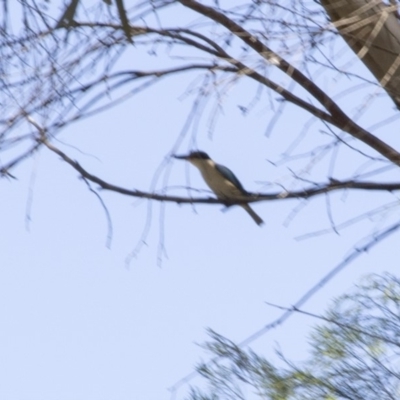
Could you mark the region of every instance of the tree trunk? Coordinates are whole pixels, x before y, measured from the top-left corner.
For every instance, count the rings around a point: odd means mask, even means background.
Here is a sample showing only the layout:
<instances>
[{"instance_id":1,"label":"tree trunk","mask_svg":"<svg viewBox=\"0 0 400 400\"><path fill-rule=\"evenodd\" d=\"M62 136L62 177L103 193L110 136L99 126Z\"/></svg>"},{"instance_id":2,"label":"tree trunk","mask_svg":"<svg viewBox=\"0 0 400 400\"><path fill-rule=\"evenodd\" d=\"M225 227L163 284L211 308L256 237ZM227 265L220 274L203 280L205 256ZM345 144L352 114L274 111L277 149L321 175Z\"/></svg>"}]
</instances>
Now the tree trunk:
<instances>
[{"instance_id":1,"label":"tree trunk","mask_svg":"<svg viewBox=\"0 0 400 400\"><path fill-rule=\"evenodd\" d=\"M400 110L400 25L397 12L397 7L394 5L388 6L379 0L320 0L335 26L343 38L381 84Z\"/></svg>"}]
</instances>

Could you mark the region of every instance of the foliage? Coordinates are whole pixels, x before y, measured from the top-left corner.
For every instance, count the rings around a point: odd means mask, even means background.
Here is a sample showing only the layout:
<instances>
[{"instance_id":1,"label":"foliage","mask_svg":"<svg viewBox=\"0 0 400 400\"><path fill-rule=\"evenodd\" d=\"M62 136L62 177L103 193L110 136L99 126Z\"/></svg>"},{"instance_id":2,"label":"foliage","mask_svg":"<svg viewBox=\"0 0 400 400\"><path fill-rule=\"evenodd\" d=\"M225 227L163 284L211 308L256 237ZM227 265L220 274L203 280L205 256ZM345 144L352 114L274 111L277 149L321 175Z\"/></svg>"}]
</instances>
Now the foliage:
<instances>
[{"instance_id":1,"label":"foliage","mask_svg":"<svg viewBox=\"0 0 400 400\"><path fill-rule=\"evenodd\" d=\"M373 400L377 399L386 400L398 398L400 391L400 279L390 274L386 274L382 276L374 275L367 277L353 292L337 298L324 317L316 317L325 321L314 329L310 341L311 354L308 360L297 366L281 356L286 365L285 369L276 367L263 357L250 350L245 351L229 340L211 331L212 341L205 345L206 349L216 357L212 362L199 365L198 371L207 382L210 389L206 392L194 388L189 398L193 400L204 399L246 399L261 398L277 400L304 399L318 399L333 400L346 399Z\"/></svg>"}]
</instances>

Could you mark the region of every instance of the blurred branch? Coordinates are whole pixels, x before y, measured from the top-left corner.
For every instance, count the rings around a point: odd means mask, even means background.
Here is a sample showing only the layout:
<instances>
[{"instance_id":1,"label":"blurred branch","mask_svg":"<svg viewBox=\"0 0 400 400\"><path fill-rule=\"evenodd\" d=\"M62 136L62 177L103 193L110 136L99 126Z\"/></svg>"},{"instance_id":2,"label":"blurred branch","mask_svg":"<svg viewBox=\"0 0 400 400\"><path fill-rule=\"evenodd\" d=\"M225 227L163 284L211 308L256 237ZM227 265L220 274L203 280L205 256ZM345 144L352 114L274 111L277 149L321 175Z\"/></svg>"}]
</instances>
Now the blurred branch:
<instances>
[{"instance_id":1,"label":"blurred branch","mask_svg":"<svg viewBox=\"0 0 400 400\"><path fill-rule=\"evenodd\" d=\"M200 116L209 100L214 98L216 106L211 113L211 121L222 109L224 98L238 81L257 84L257 94L250 108L258 101L265 102L264 91L269 97L265 105L269 110L269 130L280 119L290 115L289 102L313 115L312 122L297 126L301 133L289 148L283 161L293 163L309 160L302 170L295 166L293 174L297 187L273 193L255 193L246 203L310 197L339 190L395 191L400 189L398 182L364 181L355 174L340 175L342 180L328 179L336 174L333 167L340 151L350 153L349 160L362 164L367 159L377 166L389 165L383 157L389 159L393 168L400 165L400 154L386 142L371 133L382 126L376 123L367 131L357 124L358 113L351 119L338 104L359 85L349 86L338 93L331 89L341 77L367 84L362 71L356 74L345 65L338 53L324 54L325 49L338 37L329 27L323 7L305 2L291 1L292 8L277 1L255 3L249 2L243 9L227 5L227 10L217 3L212 8L194 0L160 0L132 3L127 10L123 1L113 2L114 12L101 1L90 7L77 0L66 0L64 13L59 21L51 15L53 8L41 9L36 2L18 2L25 12L22 31L16 35L10 31L0 39L1 71L0 89L3 112L0 122L0 150L2 157L0 173L4 175L44 145L57 154L83 177L104 189L135 197L182 203L221 203L218 199L166 195L167 182L162 184L164 192L130 190L113 185L92 174L54 145L53 138L72 123L107 110L156 84L164 77L172 77L185 72L200 71L183 95L189 96L197 93L203 104L197 111L196 121L200 121ZM312 123L318 121L329 124L329 135L334 135L334 142L327 143L324 137L309 142L300 155L287 156L303 141ZM35 132L26 131L26 114L40 121L46 134L37 141ZM317 169L330 153L333 157L324 178L309 178ZM161 10L172 4L183 13L182 20L170 20L168 11L163 20ZM329 68L330 73L326 87L319 77ZM346 26L350 34L355 26L338 22L337 27ZM282 131L281 136L292 140L293 132ZM380 86L369 82L374 92ZM392 117L385 114L382 118L393 122ZM134 46L128 45L127 38L134 40ZM366 107L362 100L356 107Z\"/></svg>"},{"instance_id":2,"label":"blurred branch","mask_svg":"<svg viewBox=\"0 0 400 400\"><path fill-rule=\"evenodd\" d=\"M274 65L300 85L324 106L331 116L330 123L352 135L374 149L400 167L400 154L392 147L367 131L350 119L332 99L311 80L306 77L301 71L297 69L264 44L256 37L247 31L241 26L220 12L212 8L199 3L193 0L179 0L183 5L207 17L224 26L236 36L259 54L269 62L273 63Z\"/></svg>"},{"instance_id":3,"label":"blurred branch","mask_svg":"<svg viewBox=\"0 0 400 400\"><path fill-rule=\"evenodd\" d=\"M79 79L93 69L98 68L99 60L108 55L109 49L120 46L124 50L127 41L117 32L126 32L127 26L98 21L92 22L84 22L74 21L72 29L80 32L82 28L98 29L102 36L92 43L88 42L82 54L71 53L72 58L61 68L56 62L43 69L41 65L35 71L47 71L39 75L25 77L24 81L7 83L5 89L18 91L19 85L24 86L36 82L31 88L32 98L27 97L22 107L30 114L59 106L65 109L59 115L64 117L63 126L85 115L93 115L90 109L110 95L110 93L128 85L135 80L152 76L159 77L197 69L202 69L211 73L218 71L233 75L247 77L272 90L285 100L307 111L317 118L347 132L374 149L397 165L400 165L400 153L383 141L364 129L349 118L333 100L309 78L282 57L268 47L259 39L223 13L192 0L180 0L183 5L226 27L229 31L266 60L268 64L277 68L310 93L326 110L318 107L296 95L258 71L229 53L219 44L200 32L185 28L156 29L146 26L129 25L129 37L149 37L149 43L163 43L168 46L179 44L200 50L213 58L206 64L183 65L157 71L119 71L112 74L108 71L110 67L106 66L105 71L90 82ZM14 115L1 121L5 126L7 132L17 126L20 116ZM65 11L69 20L75 15L77 2L72 1ZM55 32L43 31L37 34L38 41L49 35L56 39ZM97 93L83 105L78 104L94 90L98 89ZM68 120L68 110L80 111ZM90 64L80 66L84 60L91 58ZM119 102L109 101L109 107ZM56 49L61 44L57 39ZM103 110L108 106L102 105L100 109ZM49 55L55 52L48 49ZM158 36L151 40L151 35ZM48 86L41 84L48 81ZM21 38L20 45L25 42ZM108 84L114 79L113 85ZM31 37L29 41L36 40Z\"/></svg>"},{"instance_id":4,"label":"blurred branch","mask_svg":"<svg viewBox=\"0 0 400 400\"><path fill-rule=\"evenodd\" d=\"M400 342L395 340L391 340L386 337L381 336L365 330L360 329L351 325L339 322L337 319L330 318L303 310L295 306L290 307L286 307L282 306L266 301L265 304L274 308L287 312L292 312L301 314L317 319L336 325L347 330L357 332L370 337L375 338L379 340L383 340L396 346L400 346Z\"/></svg>"},{"instance_id":5,"label":"blurred branch","mask_svg":"<svg viewBox=\"0 0 400 400\"><path fill-rule=\"evenodd\" d=\"M332 191L344 189L351 189L377 191L391 191L400 190L400 183L378 183L374 182L340 181L331 179L330 183L322 185L316 188L309 188L296 191L270 194L256 193L251 193L250 197L244 200L232 201L231 205L236 204L278 200L298 198L308 198ZM81 176L90 181L96 183L103 189L134 197L143 198L152 200L181 203L225 204L227 203L214 198L209 198L195 197L191 198L153 193L146 192L138 190L132 190L120 187L107 182L89 172L59 149L52 144L47 139L43 138L40 140L48 149L57 154L68 164L76 170Z\"/></svg>"},{"instance_id":6,"label":"blurred branch","mask_svg":"<svg viewBox=\"0 0 400 400\"><path fill-rule=\"evenodd\" d=\"M55 27L56 29L59 28L64 27L68 28L73 26L75 22L74 19L79 1L80 0L71 0L70 4L67 6L63 14L57 23Z\"/></svg>"},{"instance_id":7,"label":"blurred branch","mask_svg":"<svg viewBox=\"0 0 400 400\"><path fill-rule=\"evenodd\" d=\"M121 24L127 38L128 42L133 43L131 37L131 31L127 15L124 7L123 0L115 0L116 2L117 7L119 15L121 22Z\"/></svg>"}]
</instances>

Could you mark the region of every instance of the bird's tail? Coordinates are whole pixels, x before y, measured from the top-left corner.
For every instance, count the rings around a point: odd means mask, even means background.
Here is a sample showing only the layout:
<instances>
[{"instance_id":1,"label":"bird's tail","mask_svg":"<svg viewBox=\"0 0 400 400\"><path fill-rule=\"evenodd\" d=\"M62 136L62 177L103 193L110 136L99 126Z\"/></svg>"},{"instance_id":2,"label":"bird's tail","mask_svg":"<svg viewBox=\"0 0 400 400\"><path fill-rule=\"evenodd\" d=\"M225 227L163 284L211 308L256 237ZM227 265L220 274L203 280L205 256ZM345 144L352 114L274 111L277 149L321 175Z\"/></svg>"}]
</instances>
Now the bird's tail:
<instances>
[{"instance_id":1,"label":"bird's tail","mask_svg":"<svg viewBox=\"0 0 400 400\"><path fill-rule=\"evenodd\" d=\"M260 216L247 204L242 205L242 206L248 213L256 223L256 224L260 226L265 223L264 222Z\"/></svg>"}]
</instances>

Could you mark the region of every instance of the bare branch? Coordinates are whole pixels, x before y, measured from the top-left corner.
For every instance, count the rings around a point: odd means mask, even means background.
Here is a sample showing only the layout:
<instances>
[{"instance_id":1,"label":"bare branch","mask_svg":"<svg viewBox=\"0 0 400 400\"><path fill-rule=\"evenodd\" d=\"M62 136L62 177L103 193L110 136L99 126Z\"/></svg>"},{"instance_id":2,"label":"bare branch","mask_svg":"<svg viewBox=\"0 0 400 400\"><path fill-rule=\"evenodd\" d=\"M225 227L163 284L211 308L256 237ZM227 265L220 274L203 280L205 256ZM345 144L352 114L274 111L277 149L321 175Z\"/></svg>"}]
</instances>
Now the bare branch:
<instances>
[{"instance_id":1,"label":"bare branch","mask_svg":"<svg viewBox=\"0 0 400 400\"><path fill-rule=\"evenodd\" d=\"M358 125L346 115L334 101L323 91L318 86L292 65L287 62L281 57L266 46L257 38L225 15L212 8L199 3L193 0L178 0L185 6L192 9L224 26L269 62L273 62L274 65L289 76L306 90L322 104L327 110L331 114L332 120L328 122L349 133L361 141L365 143L396 164L400 166L400 154L393 148Z\"/></svg>"},{"instance_id":2,"label":"bare branch","mask_svg":"<svg viewBox=\"0 0 400 400\"><path fill-rule=\"evenodd\" d=\"M325 193L337 190L346 189L371 190L376 191L389 191L400 190L400 183L386 183L364 182L349 181L343 182L331 180L331 182L318 188L312 188L292 192L268 194L258 193L251 193L251 197L244 200L233 201L228 204L240 204L244 202L248 203L277 200L299 198L308 198ZM187 203L191 204L195 203L210 204L222 204L226 205L226 201L221 201L215 198L189 198L178 196L171 196L162 194L152 193L136 190L131 190L120 187L107 182L85 170L78 162L73 160L59 149L44 139L43 143L48 149L59 155L62 159L79 172L81 176L92 182L97 183L102 189L116 192L125 195L153 200L171 202L175 202L179 204Z\"/></svg>"}]
</instances>

